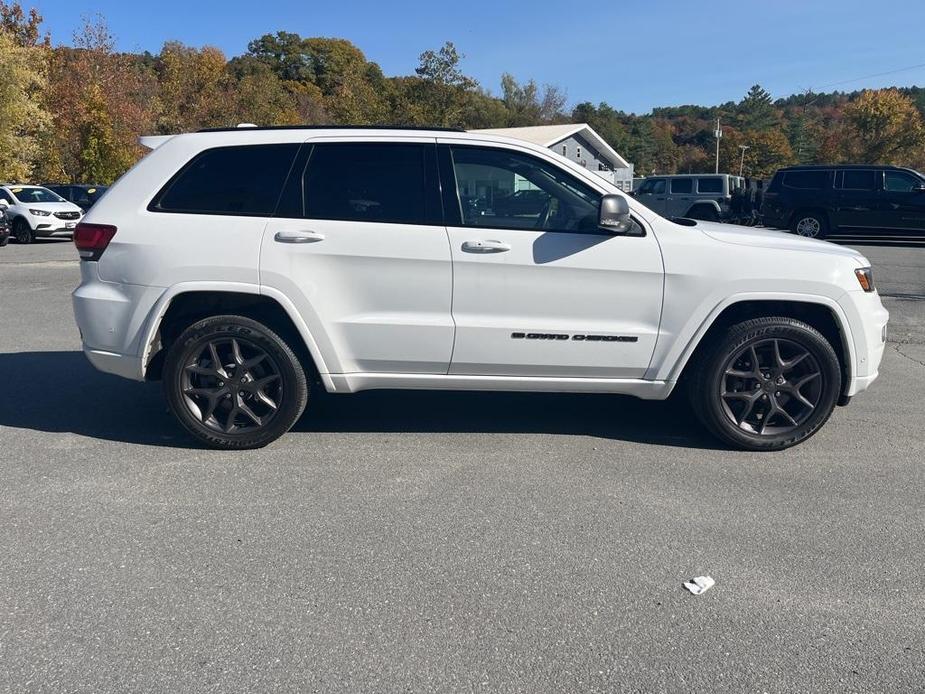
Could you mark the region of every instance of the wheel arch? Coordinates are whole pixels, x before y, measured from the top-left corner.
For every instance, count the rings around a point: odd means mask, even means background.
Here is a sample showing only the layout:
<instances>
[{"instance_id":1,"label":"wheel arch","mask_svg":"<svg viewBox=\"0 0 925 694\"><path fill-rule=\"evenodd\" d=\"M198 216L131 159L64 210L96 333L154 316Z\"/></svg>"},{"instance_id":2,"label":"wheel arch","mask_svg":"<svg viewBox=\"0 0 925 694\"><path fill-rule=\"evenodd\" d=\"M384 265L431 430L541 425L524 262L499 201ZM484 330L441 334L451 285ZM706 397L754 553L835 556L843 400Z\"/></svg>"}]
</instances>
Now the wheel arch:
<instances>
[{"instance_id":1,"label":"wheel arch","mask_svg":"<svg viewBox=\"0 0 925 694\"><path fill-rule=\"evenodd\" d=\"M155 317L148 328L144 343L142 359L145 380L159 380L167 349L186 327L204 318L225 314L242 315L262 323L282 337L312 372L309 377L319 377L328 391L334 388L319 347L304 322L291 304L283 297L269 296L248 285L233 285L226 288L185 287L176 289L163 297L153 313Z\"/></svg>"},{"instance_id":2,"label":"wheel arch","mask_svg":"<svg viewBox=\"0 0 925 694\"><path fill-rule=\"evenodd\" d=\"M699 358L717 336L730 326L748 319L767 316L783 316L802 321L818 330L832 346L838 357L842 373L841 398L846 398L851 382L856 356L848 320L836 302L825 297L801 298L748 298L742 297L717 307L688 345L670 380L679 381L685 377L689 368L695 368Z\"/></svg>"}]
</instances>

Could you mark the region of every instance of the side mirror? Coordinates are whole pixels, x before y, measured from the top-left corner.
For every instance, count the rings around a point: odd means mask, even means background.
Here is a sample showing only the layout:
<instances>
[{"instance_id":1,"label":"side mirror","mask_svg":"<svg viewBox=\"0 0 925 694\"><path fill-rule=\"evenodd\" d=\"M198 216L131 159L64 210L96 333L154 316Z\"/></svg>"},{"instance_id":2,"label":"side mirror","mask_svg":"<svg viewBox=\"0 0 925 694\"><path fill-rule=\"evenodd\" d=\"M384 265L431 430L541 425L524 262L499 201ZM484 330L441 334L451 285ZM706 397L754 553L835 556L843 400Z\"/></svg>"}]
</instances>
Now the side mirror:
<instances>
[{"instance_id":1,"label":"side mirror","mask_svg":"<svg viewBox=\"0 0 925 694\"><path fill-rule=\"evenodd\" d=\"M598 226L602 229L614 234L624 234L629 232L633 226L628 203L622 195L609 194L602 197L600 207Z\"/></svg>"},{"instance_id":2,"label":"side mirror","mask_svg":"<svg viewBox=\"0 0 925 694\"><path fill-rule=\"evenodd\" d=\"M917 193L925 192L925 183L921 184L917 186L912 188L912 192L919 192Z\"/></svg>"},{"instance_id":3,"label":"side mirror","mask_svg":"<svg viewBox=\"0 0 925 694\"><path fill-rule=\"evenodd\" d=\"M4 199L0 199L0 209L4 210L8 208L10 206L9 205L8 201Z\"/></svg>"}]
</instances>

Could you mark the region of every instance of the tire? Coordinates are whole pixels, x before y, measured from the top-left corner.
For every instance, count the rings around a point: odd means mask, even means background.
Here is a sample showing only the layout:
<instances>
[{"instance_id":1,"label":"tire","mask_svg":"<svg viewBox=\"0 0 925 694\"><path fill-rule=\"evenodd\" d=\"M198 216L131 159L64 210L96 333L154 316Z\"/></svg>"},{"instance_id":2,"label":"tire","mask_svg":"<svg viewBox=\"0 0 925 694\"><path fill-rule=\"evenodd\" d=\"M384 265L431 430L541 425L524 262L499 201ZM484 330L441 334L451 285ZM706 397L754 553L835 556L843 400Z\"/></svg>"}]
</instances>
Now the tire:
<instances>
[{"instance_id":1,"label":"tire","mask_svg":"<svg viewBox=\"0 0 925 694\"><path fill-rule=\"evenodd\" d=\"M788 317L761 317L733 325L706 345L688 384L689 401L696 415L710 432L726 443L741 450L760 451L782 450L808 439L825 424L839 399L842 379L839 360L832 346L816 329L805 323Z\"/></svg>"},{"instance_id":2,"label":"tire","mask_svg":"<svg viewBox=\"0 0 925 694\"><path fill-rule=\"evenodd\" d=\"M12 228L13 234L17 239L17 243L24 244L29 244L33 242L35 238L35 235L28 222L21 217L18 217L14 220Z\"/></svg>"},{"instance_id":3,"label":"tire","mask_svg":"<svg viewBox=\"0 0 925 694\"><path fill-rule=\"evenodd\" d=\"M204 445L215 449L238 450L263 447L286 433L304 412L308 398L308 385L304 369L290 346L270 329L258 322L241 316L225 315L204 319L187 328L168 349L163 370L163 387L169 408L185 429Z\"/></svg>"},{"instance_id":4,"label":"tire","mask_svg":"<svg viewBox=\"0 0 925 694\"><path fill-rule=\"evenodd\" d=\"M685 216L692 219L711 222L718 220L718 216L715 208L707 205L696 205Z\"/></svg>"},{"instance_id":5,"label":"tire","mask_svg":"<svg viewBox=\"0 0 925 694\"><path fill-rule=\"evenodd\" d=\"M817 212L799 212L793 216L790 229L793 233L803 237L821 239L825 237L828 232L828 220L824 214Z\"/></svg>"},{"instance_id":6,"label":"tire","mask_svg":"<svg viewBox=\"0 0 925 694\"><path fill-rule=\"evenodd\" d=\"M4 236L0 236L0 247L4 247L8 244L9 238L8 234Z\"/></svg>"}]
</instances>

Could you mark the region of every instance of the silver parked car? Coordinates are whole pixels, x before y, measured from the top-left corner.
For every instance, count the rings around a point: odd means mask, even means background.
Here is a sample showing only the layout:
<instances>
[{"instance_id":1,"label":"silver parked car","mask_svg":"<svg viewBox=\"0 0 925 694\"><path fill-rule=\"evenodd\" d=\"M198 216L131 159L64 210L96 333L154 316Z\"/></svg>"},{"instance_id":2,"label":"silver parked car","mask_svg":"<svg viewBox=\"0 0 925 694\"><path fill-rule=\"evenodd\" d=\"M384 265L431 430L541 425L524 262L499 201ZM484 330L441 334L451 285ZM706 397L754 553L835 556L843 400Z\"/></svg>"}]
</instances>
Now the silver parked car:
<instances>
[{"instance_id":1,"label":"silver parked car","mask_svg":"<svg viewBox=\"0 0 925 694\"><path fill-rule=\"evenodd\" d=\"M648 208L667 218L685 217L710 221L725 219L729 214L733 191L744 184L744 178L727 174L682 174L678 175L654 176L645 179L634 192L634 196Z\"/></svg>"}]
</instances>

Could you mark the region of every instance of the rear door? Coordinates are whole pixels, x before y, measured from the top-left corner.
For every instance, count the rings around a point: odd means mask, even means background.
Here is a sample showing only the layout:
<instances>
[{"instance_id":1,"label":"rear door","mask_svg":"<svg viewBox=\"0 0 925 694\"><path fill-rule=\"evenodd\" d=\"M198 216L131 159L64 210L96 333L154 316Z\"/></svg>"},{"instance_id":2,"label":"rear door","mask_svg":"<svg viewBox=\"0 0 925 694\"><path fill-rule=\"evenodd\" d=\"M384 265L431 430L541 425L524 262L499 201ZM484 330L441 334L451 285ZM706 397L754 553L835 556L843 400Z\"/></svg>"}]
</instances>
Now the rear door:
<instances>
[{"instance_id":1,"label":"rear door","mask_svg":"<svg viewBox=\"0 0 925 694\"><path fill-rule=\"evenodd\" d=\"M656 239L639 227L637 235L616 236L597 228L601 192L553 163L527 150L441 138L440 161L448 228L453 258L453 316L457 329L450 374L468 375L552 377L642 378L649 364L660 324L664 266ZM540 212L499 214L477 201L520 189L539 190L546 201ZM460 204L475 197L475 204Z\"/></svg>"},{"instance_id":2,"label":"rear door","mask_svg":"<svg viewBox=\"0 0 925 694\"><path fill-rule=\"evenodd\" d=\"M834 220L836 226L847 229L853 228L878 229L881 224L877 175L877 171L873 169L842 169L835 172L836 204Z\"/></svg>"},{"instance_id":3,"label":"rear door","mask_svg":"<svg viewBox=\"0 0 925 694\"><path fill-rule=\"evenodd\" d=\"M443 224L434 138L313 138L306 143L286 186L276 217L270 221L261 248L261 286L281 292L293 301L316 339L331 373L409 373L446 374L449 365L454 332L451 314L452 266L446 230Z\"/></svg>"}]
</instances>

